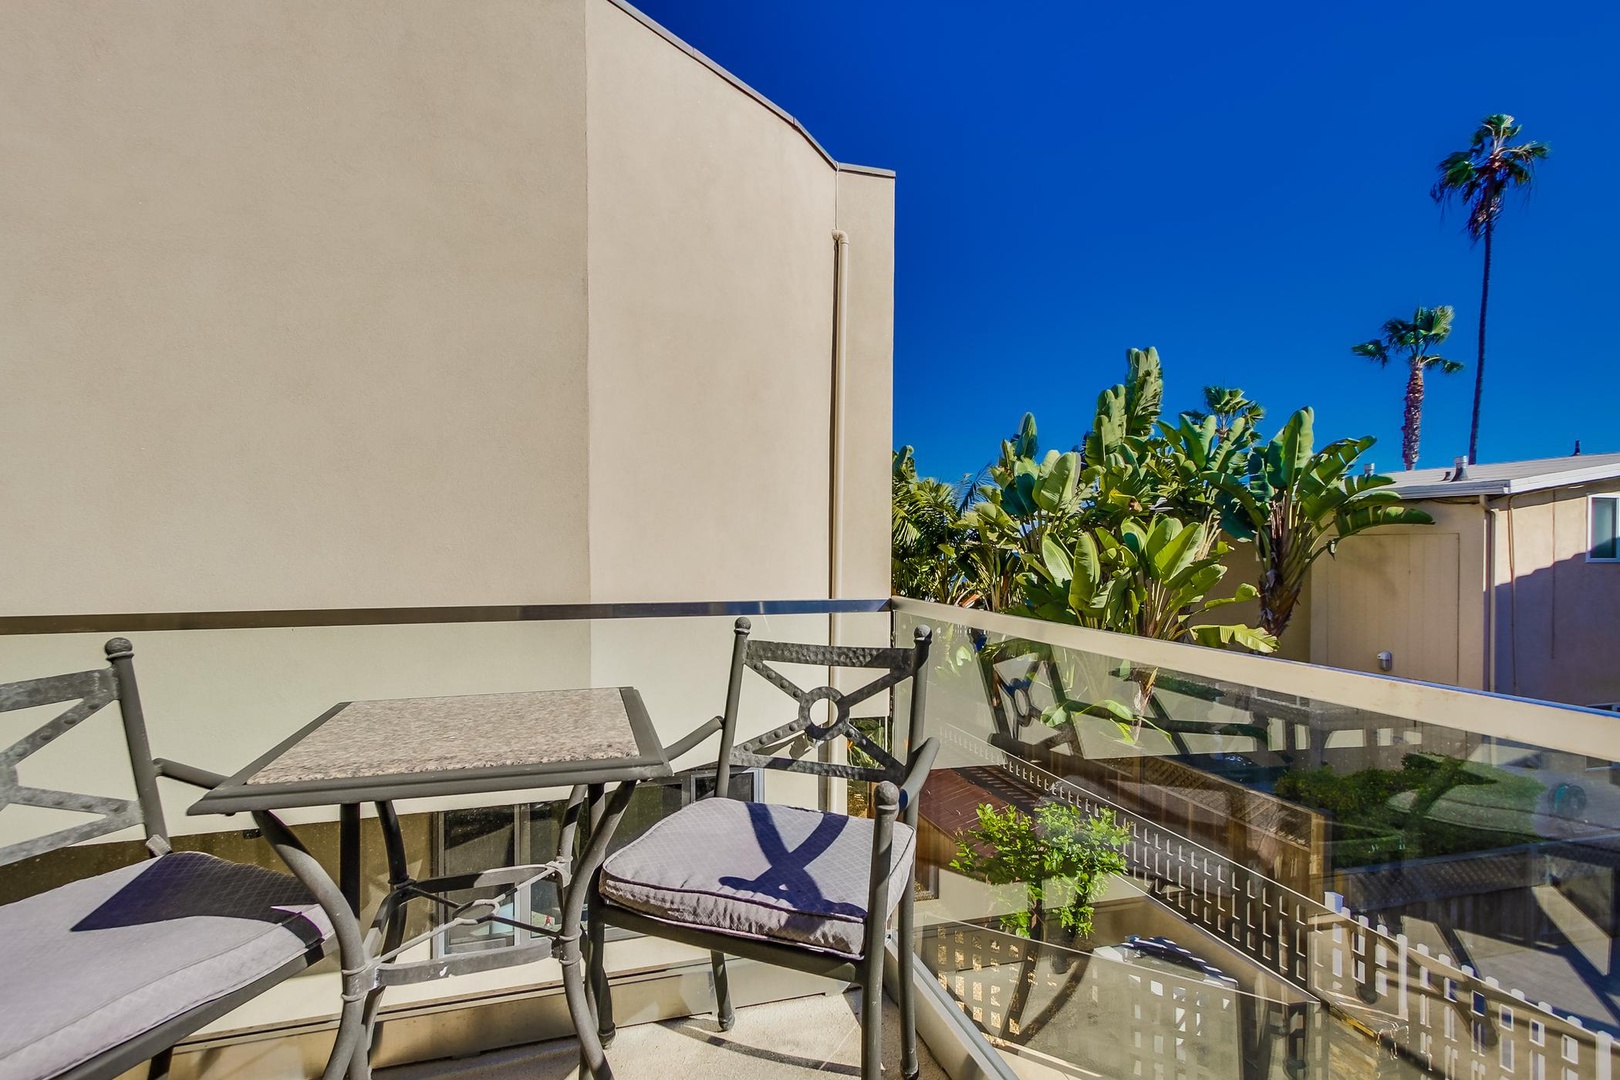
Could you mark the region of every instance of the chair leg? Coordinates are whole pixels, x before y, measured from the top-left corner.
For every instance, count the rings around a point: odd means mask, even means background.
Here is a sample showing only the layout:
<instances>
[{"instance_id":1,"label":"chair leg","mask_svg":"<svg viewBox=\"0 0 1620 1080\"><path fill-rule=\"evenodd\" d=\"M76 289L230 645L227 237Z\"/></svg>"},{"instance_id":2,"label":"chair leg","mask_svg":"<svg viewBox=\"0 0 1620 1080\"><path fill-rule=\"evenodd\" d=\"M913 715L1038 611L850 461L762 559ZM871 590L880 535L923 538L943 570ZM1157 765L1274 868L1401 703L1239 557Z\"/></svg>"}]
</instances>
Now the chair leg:
<instances>
[{"instance_id":1,"label":"chair leg","mask_svg":"<svg viewBox=\"0 0 1620 1080\"><path fill-rule=\"evenodd\" d=\"M365 1011L365 996L361 995L353 1000L344 1000L333 1048L323 1075L323 1080L339 1080L346 1075L351 1080L370 1080L369 1049L366 1038Z\"/></svg>"},{"instance_id":2,"label":"chair leg","mask_svg":"<svg viewBox=\"0 0 1620 1080\"><path fill-rule=\"evenodd\" d=\"M721 1031L730 1031L736 1022L729 990L729 982L725 956L721 951L711 951L711 964L716 1004L716 1016Z\"/></svg>"},{"instance_id":3,"label":"chair leg","mask_svg":"<svg viewBox=\"0 0 1620 1080\"><path fill-rule=\"evenodd\" d=\"M160 1052L149 1061L148 1080L166 1080L169 1073L173 1054L173 1048L169 1047Z\"/></svg>"},{"instance_id":4,"label":"chair leg","mask_svg":"<svg viewBox=\"0 0 1620 1080\"><path fill-rule=\"evenodd\" d=\"M605 973L605 919L595 915L587 924L589 955L589 969L588 998L597 1018L598 1032L605 1050L610 1046L616 1033L616 1027L614 1019L611 987Z\"/></svg>"},{"instance_id":5,"label":"chair leg","mask_svg":"<svg viewBox=\"0 0 1620 1080\"><path fill-rule=\"evenodd\" d=\"M883 1012L882 953L880 948L875 958L869 957L866 961L862 990L861 1047L861 1080L882 1080L882 1016Z\"/></svg>"},{"instance_id":6,"label":"chair leg","mask_svg":"<svg viewBox=\"0 0 1620 1080\"><path fill-rule=\"evenodd\" d=\"M899 907L897 950L898 956L898 1000L902 1054L902 1080L918 1080L920 1069L916 1037L914 992L911 958L915 946L913 934L913 889L909 881L903 881L901 887L905 889Z\"/></svg>"}]
</instances>

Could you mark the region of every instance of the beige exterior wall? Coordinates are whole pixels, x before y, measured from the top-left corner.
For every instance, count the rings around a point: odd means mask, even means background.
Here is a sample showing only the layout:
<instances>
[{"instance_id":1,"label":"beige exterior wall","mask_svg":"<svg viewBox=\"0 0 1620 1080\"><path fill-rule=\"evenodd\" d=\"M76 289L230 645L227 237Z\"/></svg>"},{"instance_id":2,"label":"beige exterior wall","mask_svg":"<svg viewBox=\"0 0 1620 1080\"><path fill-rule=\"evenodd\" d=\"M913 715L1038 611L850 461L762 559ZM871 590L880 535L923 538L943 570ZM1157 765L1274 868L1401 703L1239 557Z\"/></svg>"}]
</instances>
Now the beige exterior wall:
<instances>
[{"instance_id":1,"label":"beige exterior wall","mask_svg":"<svg viewBox=\"0 0 1620 1080\"><path fill-rule=\"evenodd\" d=\"M1484 521L1477 504L1423 504L1436 519L1433 526L1396 526L1360 534L1340 544L1337 555L1317 560L1312 575L1311 662L1365 672L1378 672L1380 652L1393 654L1392 676L1478 689L1486 688L1484 662L1486 603Z\"/></svg>"},{"instance_id":2,"label":"beige exterior wall","mask_svg":"<svg viewBox=\"0 0 1620 1080\"><path fill-rule=\"evenodd\" d=\"M585 5L581 2L485 2L451 7L352 0L340 4L74 3L20 0L0 7L0 236L0 460L0 613L26 614L539 602L588 599L586 310Z\"/></svg>"},{"instance_id":3,"label":"beige exterior wall","mask_svg":"<svg viewBox=\"0 0 1620 1080\"><path fill-rule=\"evenodd\" d=\"M1496 560L1497 690L1518 695L1577 704L1620 701L1620 661L1610 629L1620 605L1620 563L1588 562L1590 495L1620 493L1620 480L1605 483L1495 499Z\"/></svg>"},{"instance_id":4,"label":"beige exterior wall","mask_svg":"<svg viewBox=\"0 0 1620 1080\"><path fill-rule=\"evenodd\" d=\"M835 228L851 235L844 516L845 594L887 594L887 470L892 338L892 176L842 172L786 116L610 0L496 0L452 7L348 0L338 5L58 4L25 0L0 7L0 236L0 459L0 615L830 596Z\"/></svg>"},{"instance_id":5,"label":"beige exterior wall","mask_svg":"<svg viewBox=\"0 0 1620 1080\"><path fill-rule=\"evenodd\" d=\"M1606 629L1620 605L1620 563L1588 562L1590 495L1620 492L1620 480L1606 483L1491 498L1488 511L1476 501L1422 500L1420 505L1437 519L1433 527L1377 530L1345 542L1337 559L1319 563L1313 575L1314 602L1310 660L1353 670L1376 671L1376 653L1387 648L1396 655L1393 675L1558 702L1588 704L1620 700L1620 664ZM1491 659L1494 612L1494 680Z\"/></svg>"},{"instance_id":6,"label":"beige exterior wall","mask_svg":"<svg viewBox=\"0 0 1620 1080\"><path fill-rule=\"evenodd\" d=\"M838 175L838 227L847 236L848 314L842 382L843 487L839 511L839 564L835 595L849 597L886 595L890 592L891 558L890 472L871 470L864 465L892 454L894 257L895 185L894 178L844 170Z\"/></svg>"},{"instance_id":7,"label":"beige exterior wall","mask_svg":"<svg viewBox=\"0 0 1620 1080\"><path fill-rule=\"evenodd\" d=\"M614 479L590 489L593 597L609 601L827 595L829 450L836 173L795 129L610 3L587 4L591 450L593 474Z\"/></svg>"},{"instance_id":8,"label":"beige exterior wall","mask_svg":"<svg viewBox=\"0 0 1620 1080\"><path fill-rule=\"evenodd\" d=\"M1312 574L1311 661L1351 670L1379 672L1378 653L1388 651L1393 655L1393 677L1485 689L1485 616L1487 603L1483 514L1476 503L1424 503L1422 507L1435 517L1434 526L1390 527L1358 535L1341 543L1336 556L1319 559Z\"/></svg>"}]
</instances>

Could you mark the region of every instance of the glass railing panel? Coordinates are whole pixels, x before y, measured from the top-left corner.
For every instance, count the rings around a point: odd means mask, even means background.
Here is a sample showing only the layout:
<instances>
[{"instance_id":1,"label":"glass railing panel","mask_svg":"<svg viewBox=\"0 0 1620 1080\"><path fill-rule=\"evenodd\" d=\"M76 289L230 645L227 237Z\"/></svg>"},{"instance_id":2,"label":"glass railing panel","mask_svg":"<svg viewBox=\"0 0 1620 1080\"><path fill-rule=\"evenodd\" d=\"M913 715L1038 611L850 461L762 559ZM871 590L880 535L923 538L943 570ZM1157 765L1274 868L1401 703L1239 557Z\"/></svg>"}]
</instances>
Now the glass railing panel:
<instances>
[{"instance_id":1,"label":"glass railing panel","mask_svg":"<svg viewBox=\"0 0 1620 1080\"><path fill-rule=\"evenodd\" d=\"M921 801L918 956L965 1012L1011 1056L1109 1075L1305 1076L1391 1075L1611 1077L1612 1034L1620 1030L1620 980L1615 973L1616 867L1620 867L1620 788L1606 747L1620 747L1620 720L1586 711L1057 626L1036 621L897 601L896 641L926 622L935 632L927 717L942 750ZM1070 915L1075 881L1096 886L1087 921Z\"/></svg>"}]
</instances>

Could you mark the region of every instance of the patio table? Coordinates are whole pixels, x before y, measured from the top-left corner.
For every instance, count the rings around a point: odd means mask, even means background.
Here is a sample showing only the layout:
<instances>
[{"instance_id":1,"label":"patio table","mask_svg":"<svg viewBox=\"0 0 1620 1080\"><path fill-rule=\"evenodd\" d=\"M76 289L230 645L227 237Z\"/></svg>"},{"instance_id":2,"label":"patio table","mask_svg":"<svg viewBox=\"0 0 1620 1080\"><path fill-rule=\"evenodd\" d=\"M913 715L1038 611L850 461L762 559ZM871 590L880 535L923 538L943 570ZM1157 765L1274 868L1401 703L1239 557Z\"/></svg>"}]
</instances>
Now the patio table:
<instances>
[{"instance_id":1,"label":"patio table","mask_svg":"<svg viewBox=\"0 0 1620 1080\"><path fill-rule=\"evenodd\" d=\"M601 979L600 950L580 941L585 896L638 781L670 777L670 765L636 689L620 687L339 703L199 800L187 812L196 815L336 805L340 808L340 886L350 910L334 914L360 936L360 805L375 803L389 867L389 889L363 938L365 964L344 967L344 1006L364 1009L364 1029L350 1077L367 1075L370 1036L383 987L557 957L561 964L565 996L589 1072L604 1071L595 1017ZM539 787L570 787L557 856L548 862L417 881L410 878L394 800L487 793ZM488 923L520 930L509 946L412 958L409 954L436 938L447 946L450 929ZM555 881L562 891L560 919L526 924L503 915L503 903L540 880ZM406 904L423 900L439 911L431 930L403 942ZM495 897L456 901L446 893L494 889ZM575 858L575 838L583 830L582 854Z\"/></svg>"}]
</instances>

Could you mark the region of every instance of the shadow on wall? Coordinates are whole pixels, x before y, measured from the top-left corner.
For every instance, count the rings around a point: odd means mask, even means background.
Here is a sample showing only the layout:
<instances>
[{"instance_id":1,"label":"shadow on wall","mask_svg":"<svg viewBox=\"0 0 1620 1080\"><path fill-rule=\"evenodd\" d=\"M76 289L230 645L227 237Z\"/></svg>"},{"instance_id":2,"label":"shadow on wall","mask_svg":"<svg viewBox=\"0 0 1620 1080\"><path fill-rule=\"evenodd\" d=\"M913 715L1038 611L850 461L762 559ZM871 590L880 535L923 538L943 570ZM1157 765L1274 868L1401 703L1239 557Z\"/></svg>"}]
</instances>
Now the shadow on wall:
<instances>
[{"instance_id":1,"label":"shadow on wall","mask_svg":"<svg viewBox=\"0 0 1620 1080\"><path fill-rule=\"evenodd\" d=\"M1512 695L1580 705L1620 701L1620 638L1612 631L1616 611L1620 611L1620 562L1589 561L1583 552L1496 585L1496 690Z\"/></svg>"}]
</instances>

